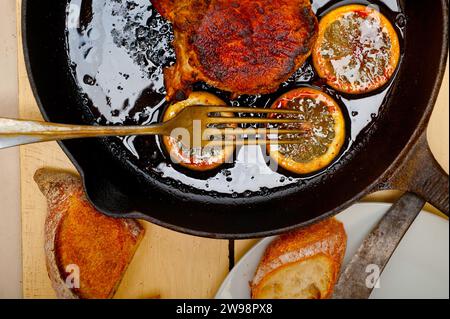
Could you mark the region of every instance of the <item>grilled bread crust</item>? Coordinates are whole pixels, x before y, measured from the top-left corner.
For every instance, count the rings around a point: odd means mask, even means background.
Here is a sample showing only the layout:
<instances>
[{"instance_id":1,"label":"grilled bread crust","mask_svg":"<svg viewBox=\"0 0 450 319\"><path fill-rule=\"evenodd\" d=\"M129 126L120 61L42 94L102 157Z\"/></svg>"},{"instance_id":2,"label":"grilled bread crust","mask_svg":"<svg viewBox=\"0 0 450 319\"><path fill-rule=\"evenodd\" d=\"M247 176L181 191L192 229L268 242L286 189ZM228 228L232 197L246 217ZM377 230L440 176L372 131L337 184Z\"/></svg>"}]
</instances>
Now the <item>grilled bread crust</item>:
<instances>
[{"instance_id":1,"label":"grilled bread crust","mask_svg":"<svg viewBox=\"0 0 450 319\"><path fill-rule=\"evenodd\" d=\"M326 299L332 296L334 286L338 278L346 247L347 237L343 225L333 218L316 224L281 236L269 245L258 267L254 278L251 284L252 298L309 298ZM286 280L295 280L295 283L284 281Z\"/></svg>"},{"instance_id":2,"label":"grilled bread crust","mask_svg":"<svg viewBox=\"0 0 450 319\"><path fill-rule=\"evenodd\" d=\"M112 298L144 234L144 229L137 221L126 219L113 219L98 212L88 201L84 193L81 181L77 176L67 172L48 169L40 169L35 174L34 178L41 191L47 199L48 207L48 212L45 223L45 245L46 265L51 282L58 298L67 299L99 299ZM66 282L74 266L78 267L80 287L71 288ZM71 282L76 285L76 280Z\"/></svg>"}]
</instances>

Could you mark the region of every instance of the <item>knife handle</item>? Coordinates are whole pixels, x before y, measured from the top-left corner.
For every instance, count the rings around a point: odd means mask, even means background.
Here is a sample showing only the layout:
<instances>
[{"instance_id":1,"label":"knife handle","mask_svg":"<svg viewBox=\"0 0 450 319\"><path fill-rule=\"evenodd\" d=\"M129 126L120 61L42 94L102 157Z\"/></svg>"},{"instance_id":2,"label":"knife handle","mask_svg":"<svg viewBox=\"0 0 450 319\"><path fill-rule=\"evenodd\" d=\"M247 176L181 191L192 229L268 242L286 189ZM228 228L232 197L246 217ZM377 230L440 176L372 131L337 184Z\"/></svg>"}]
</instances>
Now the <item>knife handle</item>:
<instances>
[{"instance_id":1,"label":"knife handle","mask_svg":"<svg viewBox=\"0 0 450 319\"><path fill-rule=\"evenodd\" d=\"M394 204L371 233L366 238L356 254L344 269L334 290L333 299L368 299L375 286L367 284L368 275L367 270L370 265L376 266L381 274L404 236L422 209L425 204L424 200L412 193L406 193Z\"/></svg>"}]
</instances>

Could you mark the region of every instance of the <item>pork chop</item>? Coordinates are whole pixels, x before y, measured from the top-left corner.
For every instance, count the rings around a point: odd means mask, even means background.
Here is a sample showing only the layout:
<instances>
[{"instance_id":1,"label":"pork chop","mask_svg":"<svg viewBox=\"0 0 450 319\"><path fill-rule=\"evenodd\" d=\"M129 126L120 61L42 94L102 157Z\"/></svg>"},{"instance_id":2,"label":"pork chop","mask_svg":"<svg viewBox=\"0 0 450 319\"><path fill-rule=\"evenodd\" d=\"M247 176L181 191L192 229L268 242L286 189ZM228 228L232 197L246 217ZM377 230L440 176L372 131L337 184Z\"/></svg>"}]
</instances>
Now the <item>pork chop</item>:
<instances>
[{"instance_id":1,"label":"pork chop","mask_svg":"<svg viewBox=\"0 0 450 319\"><path fill-rule=\"evenodd\" d=\"M151 0L159 13L173 24L175 36L174 44L177 60L175 64L165 70L165 83L168 100L183 99L192 91L192 85L196 82L203 81L219 89L230 92L235 96L246 94L268 94L276 91L282 82L286 81L305 61L309 56L317 36L318 28L318 21L312 10L310 0Z\"/></svg>"}]
</instances>

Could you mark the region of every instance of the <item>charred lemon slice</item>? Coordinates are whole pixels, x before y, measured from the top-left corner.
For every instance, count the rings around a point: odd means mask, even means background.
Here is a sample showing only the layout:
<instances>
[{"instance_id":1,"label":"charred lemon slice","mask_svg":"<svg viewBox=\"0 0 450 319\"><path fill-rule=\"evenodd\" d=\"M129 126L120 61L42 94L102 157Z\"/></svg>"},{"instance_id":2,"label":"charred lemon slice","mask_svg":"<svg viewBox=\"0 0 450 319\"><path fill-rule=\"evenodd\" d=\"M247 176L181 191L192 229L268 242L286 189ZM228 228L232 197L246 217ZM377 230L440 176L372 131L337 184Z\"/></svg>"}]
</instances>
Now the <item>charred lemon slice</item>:
<instances>
[{"instance_id":1,"label":"charred lemon slice","mask_svg":"<svg viewBox=\"0 0 450 319\"><path fill-rule=\"evenodd\" d=\"M302 134L280 134L279 139L293 139L298 140L298 143L285 145L271 144L267 146L270 156L282 167L287 170L297 174L309 174L322 169L329 165L339 154L345 142L346 135L345 120L342 111L336 102L327 94L318 90L310 88L301 88L289 92L278 99L272 106L273 109L290 109L300 111L300 115L271 115L270 118L297 118L305 122L301 124L284 124L278 125L278 129L289 129L296 130L307 127L308 129Z\"/></svg>"},{"instance_id":2,"label":"charred lemon slice","mask_svg":"<svg viewBox=\"0 0 450 319\"><path fill-rule=\"evenodd\" d=\"M375 90L385 85L393 75L398 65L400 57L400 48L398 36L392 25L387 18L373 8L361 5L348 5L336 9L327 14L320 22L318 39L313 50L313 63L320 77L326 80L328 85L341 92L352 94L364 94Z\"/></svg>"},{"instance_id":3,"label":"charred lemon slice","mask_svg":"<svg viewBox=\"0 0 450 319\"><path fill-rule=\"evenodd\" d=\"M165 136L163 139L164 146L170 155L173 162L189 169L196 171L206 171L215 169L219 167L232 157L234 150L234 146L216 146L208 147L188 148L180 141L175 138ZM192 92L188 99L171 105L167 109L163 118L163 122L169 121L185 108L189 106L198 105L213 105L224 106L226 103L214 95L206 92ZM235 114L223 112L220 116L229 117L233 117Z\"/></svg>"}]
</instances>

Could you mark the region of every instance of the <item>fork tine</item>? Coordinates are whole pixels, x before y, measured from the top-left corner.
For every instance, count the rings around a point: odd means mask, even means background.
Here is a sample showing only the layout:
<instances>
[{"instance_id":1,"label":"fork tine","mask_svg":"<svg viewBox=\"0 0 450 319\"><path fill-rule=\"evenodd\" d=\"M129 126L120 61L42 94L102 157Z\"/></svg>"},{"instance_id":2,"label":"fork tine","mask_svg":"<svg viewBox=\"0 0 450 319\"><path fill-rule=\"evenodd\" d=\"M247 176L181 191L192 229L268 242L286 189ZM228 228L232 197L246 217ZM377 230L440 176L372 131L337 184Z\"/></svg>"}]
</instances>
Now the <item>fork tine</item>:
<instances>
[{"instance_id":1,"label":"fork tine","mask_svg":"<svg viewBox=\"0 0 450 319\"><path fill-rule=\"evenodd\" d=\"M206 120L208 124L219 124L217 125L224 124L301 124L306 122L304 120L296 119L274 119L252 118L237 118L215 117L211 117Z\"/></svg>"},{"instance_id":2,"label":"fork tine","mask_svg":"<svg viewBox=\"0 0 450 319\"><path fill-rule=\"evenodd\" d=\"M276 140L266 139L245 139L241 140L235 140L229 141L231 140L223 141L213 141L206 143L206 147L216 147L220 146L224 147L231 146L237 146L260 145L288 145L299 144L304 143L304 141L299 139L293 139L289 140L289 139Z\"/></svg>"},{"instance_id":3,"label":"fork tine","mask_svg":"<svg viewBox=\"0 0 450 319\"><path fill-rule=\"evenodd\" d=\"M292 134L304 134L309 132L309 129L305 127L306 128L300 129L270 129L260 128L256 129L252 128L211 128L204 131L205 136L224 136L251 135L269 135Z\"/></svg>"},{"instance_id":4,"label":"fork tine","mask_svg":"<svg viewBox=\"0 0 450 319\"><path fill-rule=\"evenodd\" d=\"M265 109L261 108L241 107L236 107L216 106L209 106L203 109L209 113L217 113L228 112L237 113L260 114L285 114L300 115L303 113L302 112L294 110L278 109Z\"/></svg>"}]
</instances>

